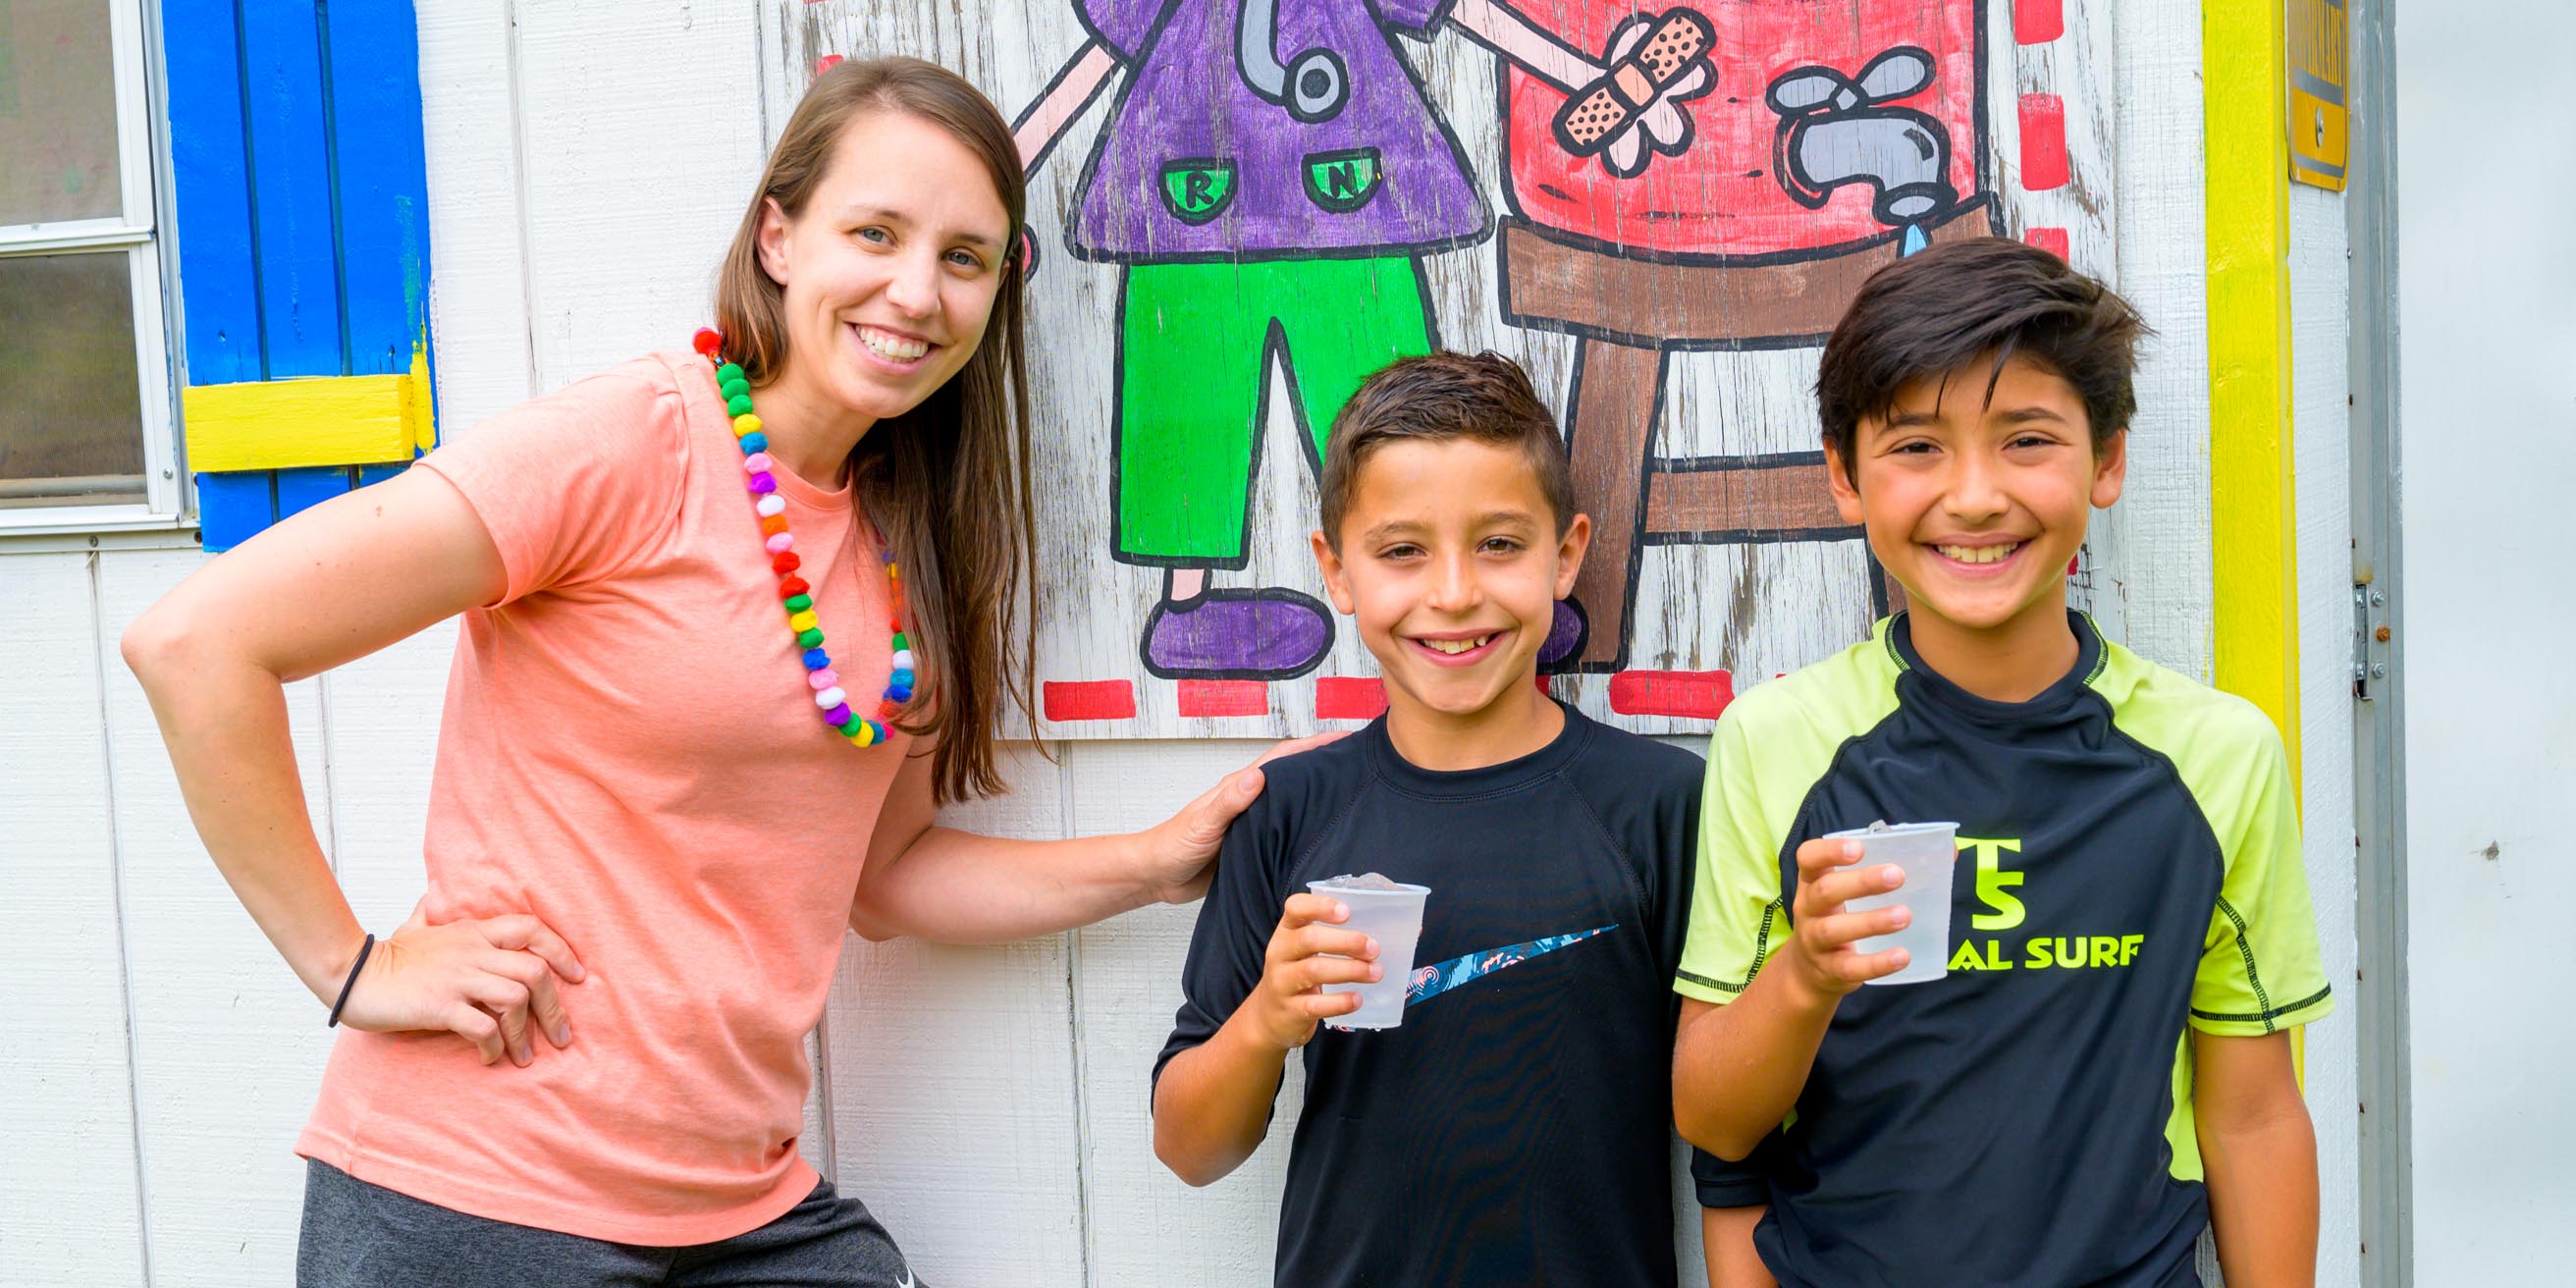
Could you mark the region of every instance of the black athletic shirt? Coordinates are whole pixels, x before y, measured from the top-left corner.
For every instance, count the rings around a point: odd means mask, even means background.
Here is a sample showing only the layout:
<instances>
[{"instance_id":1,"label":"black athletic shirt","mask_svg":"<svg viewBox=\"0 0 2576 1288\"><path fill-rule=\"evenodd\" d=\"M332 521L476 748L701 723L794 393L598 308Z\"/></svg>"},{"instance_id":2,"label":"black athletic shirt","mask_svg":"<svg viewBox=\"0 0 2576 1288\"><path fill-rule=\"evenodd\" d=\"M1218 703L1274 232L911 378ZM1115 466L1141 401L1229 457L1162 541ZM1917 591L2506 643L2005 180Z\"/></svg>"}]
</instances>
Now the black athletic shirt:
<instances>
[{"instance_id":1,"label":"black athletic shirt","mask_svg":"<svg viewBox=\"0 0 2576 1288\"><path fill-rule=\"evenodd\" d=\"M1431 888L1402 1026L1359 1033L1321 1028L1303 1051L1307 1081L1281 1205L1276 1282L1301 1288L1464 1285L1665 1286L1675 1283L1669 1071L1677 1003L1670 990L1685 931L1703 763L1692 754L1599 725L1567 708L1563 733L1529 757L1459 773L1420 770L1394 752L1382 719L1342 741L1268 765L1265 791L1230 830L1191 943L1174 1031L1155 1069L1211 1036L1255 986L1286 898L1312 880L1368 871ZM1759 1201L1758 1183L1735 1201Z\"/></svg>"},{"instance_id":2,"label":"black athletic shirt","mask_svg":"<svg viewBox=\"0 0 2576 1288\"><path fill-rule=\"evenodd\" d=\"M2192 1247L2208 1216L2191 1104L2188 1030L2256 1036L2321 1018L2330 1008L2298 840L2294 792L2282 741L2259 710L2102 641L2088 618L2071 613L2079 660L2065 677L2026 703L1998 703L1973 696L1921 665L1901 614L1846 653L1749 691L1729 707L1713 737L1693 924L1676 990L1719 1005L1738 997L1785 934L1800 842L1878 820L1959 823L1947 977L1923 984L1862 988L1842 1000L1792 1115L1771 1146L1772 1203L1755 1243L1782 1284L1862 1288L1884 1285L2195 1285Z\"/></svg>"}]
</instances>

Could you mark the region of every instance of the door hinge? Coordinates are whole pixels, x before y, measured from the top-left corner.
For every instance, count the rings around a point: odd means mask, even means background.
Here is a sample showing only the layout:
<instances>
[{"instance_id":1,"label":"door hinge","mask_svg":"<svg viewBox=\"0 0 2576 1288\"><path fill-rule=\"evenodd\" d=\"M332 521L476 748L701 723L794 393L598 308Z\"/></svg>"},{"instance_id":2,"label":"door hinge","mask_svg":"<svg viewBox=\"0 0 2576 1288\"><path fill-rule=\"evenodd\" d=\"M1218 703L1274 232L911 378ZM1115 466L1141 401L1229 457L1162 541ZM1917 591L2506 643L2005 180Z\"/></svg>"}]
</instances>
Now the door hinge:
<instances>
[{"instance_id":1,"label":"door hinge","mask_svg":"<svg viewBox=\"0 0 2576 1288\"><path fill-rule=\"evenodd\" d=\"M2356 565L2354 573L2352 631L2352 674L2353 696L2358 702L2376 701L2378 686L2388 678L2388 647L2394 635L2386 619L2387 592L2375 585L2375 571L2367 562Z\"/></svg>"}]
</instances>

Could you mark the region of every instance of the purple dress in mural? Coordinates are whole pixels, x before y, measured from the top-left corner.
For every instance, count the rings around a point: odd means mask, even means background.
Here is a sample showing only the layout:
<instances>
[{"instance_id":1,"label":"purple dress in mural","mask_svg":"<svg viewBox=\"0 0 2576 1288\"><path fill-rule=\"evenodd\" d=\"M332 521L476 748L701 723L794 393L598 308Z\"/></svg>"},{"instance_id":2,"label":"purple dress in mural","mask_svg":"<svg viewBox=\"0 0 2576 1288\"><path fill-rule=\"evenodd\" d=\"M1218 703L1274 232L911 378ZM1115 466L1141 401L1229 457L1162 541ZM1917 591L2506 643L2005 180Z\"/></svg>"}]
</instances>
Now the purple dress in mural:
<instances>
[{"instance_id":1,"label":"purple dress in mural","mask_svg":"<svg viewBox=\"0 0 2576 1288\"><path fill-rule=\"evenodd\" d=\"M1398 32L1426 38L1446 0L1078 0L1086 25L1131 71L1082 177L1070 247L1079 258L1123 264L1112 554L1122 562L1177 570L1144 628L1139 653L1148 672L1165 677L1280 679L1312 671L1331 646L1332 614L1313 598L1281 587L1212 589L1179 573L1245 569L1249 561L1249 505L1273 357L1288 375L1310 465L1319 468L1330 421L1366 376L1395 358L1428 352L1435 344L1419 255L1480 240L1492 229L1490 213L1416 77L1392 44Z\"/></svg>"},{"instance_id":2,"label":"purple dress in mural","mask_svg":"<svg viewBox=\"0 0 2576 1288\"><path fill-rule=\"evenodd\" d=\"M1307 50L1325 51L1339 63L1345 99L1324 119L1302 119L1293 107L1264 97L1242 68L1242 18L1265 7L1257 0L1079 0L1085 24L1133 69L1082 181L1072 245L1078 256L1129 263L1169 263L1189 260L1413 255L1473 242L1490 230L1489 212L1419 83L1391 43L1396 31L1427 38L1448 0L1276 0L1273 55L1284 63ZM1191 188L1187 171L1231 168L1230 181ZM1329 168L1361 161L1367 166L1338 174Z\"/></svg>"}]
</instances>

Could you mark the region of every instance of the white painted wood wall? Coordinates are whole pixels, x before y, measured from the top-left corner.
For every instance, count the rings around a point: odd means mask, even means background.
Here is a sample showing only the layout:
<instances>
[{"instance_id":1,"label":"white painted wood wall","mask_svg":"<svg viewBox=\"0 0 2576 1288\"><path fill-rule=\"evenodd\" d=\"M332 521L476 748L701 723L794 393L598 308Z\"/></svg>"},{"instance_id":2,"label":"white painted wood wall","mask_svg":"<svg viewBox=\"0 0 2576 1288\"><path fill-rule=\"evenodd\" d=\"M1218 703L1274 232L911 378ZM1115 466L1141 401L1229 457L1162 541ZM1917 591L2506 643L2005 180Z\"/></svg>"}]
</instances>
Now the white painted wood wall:
<instances>
[{"instance_id":1,"label":"white painted wood wall","mask_svg":"<svg viewBox=\"0 0 2576 1288\"><path fill-rule=\"evenodd\" d=\"M2409 1060L2414 1262L2420 1282L2549 1283L2569 1278L2564 1241L2576 1188L2565 1160L2576 1147L2576 1110L2566 1101L2576 1042L2564 994L2529 966L2533 947L2569 941L2555 913L2576 900L2576 864L2555 822L2576 776L2576 689L2561 648L2576 620L2563 593L2567 504L2560 471L2544 467L2576 433L2576 408L2565 375L2576 324L2565 303L2576 255L2564 239L2483 237L2477 229L2532 227L2576 203L2576 146L2533 78L2576 39L2576 9L2517 0L2474 0L2437 11L2396 5L2397 238L2404 552L2401 576L2407 805ZM2525 170L2517 158L2534 140L2491 129L2487 120L2532 121L2541 162ZM2458 175L2511 173L2507 184L2463 186ZM2462 100L2483 84L2497 91L2474 108Z\"/></svg>"},{"instance_id":2,"label":"white painted wood wall","mask_svg":"<svg viewBox=\"0 0 2576 1288\"><path fill-rule=\"evenodd\" d=\"M190 829L141 692L114 657L122 627L205 557L168 539L0 541L0 1146L0 1285L272 1285L290 1282L302 1171L288 1149L316 1089L328 1041L312 1005L230 895ZM881 1214L933 1282L953 1285L1266 1284L1285 1143L1273 1141L1235 1178L1196 1192L1163 1173L1148 1150L1146 1072L1167 1028L1192 909L1155 909L1073 933L994 949L851 943L824 1031L808 1150ZM442 420L452 430L643 350L678 345L702 319L714 263L783 109L762 87L764 46L793 5L582 0L420 0ZM2204 678L2210 670L2198 8L2187 0L2126 0L2116 7L2114 105L2075 147L2103 160L2119 198L2108 238L2120 284L2163 332L2142 373L2131 482L2094 594L2110 626L2147 655ZM2349 662L2343 610L2342 223L2332 197L2295 193L2308 849L2331 972L2351 978L2351 764L2338 682ZM419 894L427 775L453 631L443 628L289 691L300 762L316 826L364 921L396 924ZM1017 756L1011 796L956 812L958 824L1037 838L1144 826L1259 750L1257 741L1066 743L1056 761ZM2354 1281L2356 1224L2352 1021L2340 1015L2311 1037L2309 1086L2324 1149L2326 1283ZM1692 380L1715 396L1739 373L1707 354ZM1697 1282L1696 1221L1679 1201L1687 1282ZM927 8L910 35L935 44L942 29ZM1465 61L1449 35L1429 55L1435 66Z\"/></svg>"}]
</instances>

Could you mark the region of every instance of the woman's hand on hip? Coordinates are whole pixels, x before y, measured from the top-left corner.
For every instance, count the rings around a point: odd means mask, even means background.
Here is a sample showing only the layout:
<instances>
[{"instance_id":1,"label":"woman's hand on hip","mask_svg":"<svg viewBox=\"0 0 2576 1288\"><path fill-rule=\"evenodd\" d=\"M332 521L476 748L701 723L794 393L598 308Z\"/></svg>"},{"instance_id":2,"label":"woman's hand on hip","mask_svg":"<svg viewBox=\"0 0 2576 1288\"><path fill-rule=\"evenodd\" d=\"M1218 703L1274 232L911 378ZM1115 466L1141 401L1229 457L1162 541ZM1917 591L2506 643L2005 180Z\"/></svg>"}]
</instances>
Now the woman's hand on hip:
<instances>
[{"instance_id":1,"label":"woman's hand on hip","mask_svg":"<svg viewBox=\"0 0 2576 1288\"><path fill-rule=\"evenodd\" d=\"M1259 796L1265 782L1261 766L1275 759L1319 747L1345 736L1347 731L1333 731L1277 743L1250 766L1228 775L1169 819L1145 833L1149 879L1158 900L1168 903L1188 903L1204 896L1213 877L1212 864L1228 826Z\"/></svg>"},{"instance_id":2,"label":"woman's hand on hip","mask_svg":"<svg viewBox=\"0 0 2576 1288\"><path fill-rule=\"evenodd\" d=\"M586 973L567 942L535 916L522 914L430 924L419 907L392 936L377 941L341 1012L341 1023L367 1031L450 1030L475 1044L487 1066L505 1057L523 1068L533 1061L532 1022L560 1049L573 1039L556 978L578 985Z\"/></svg>"}]
</instances>

